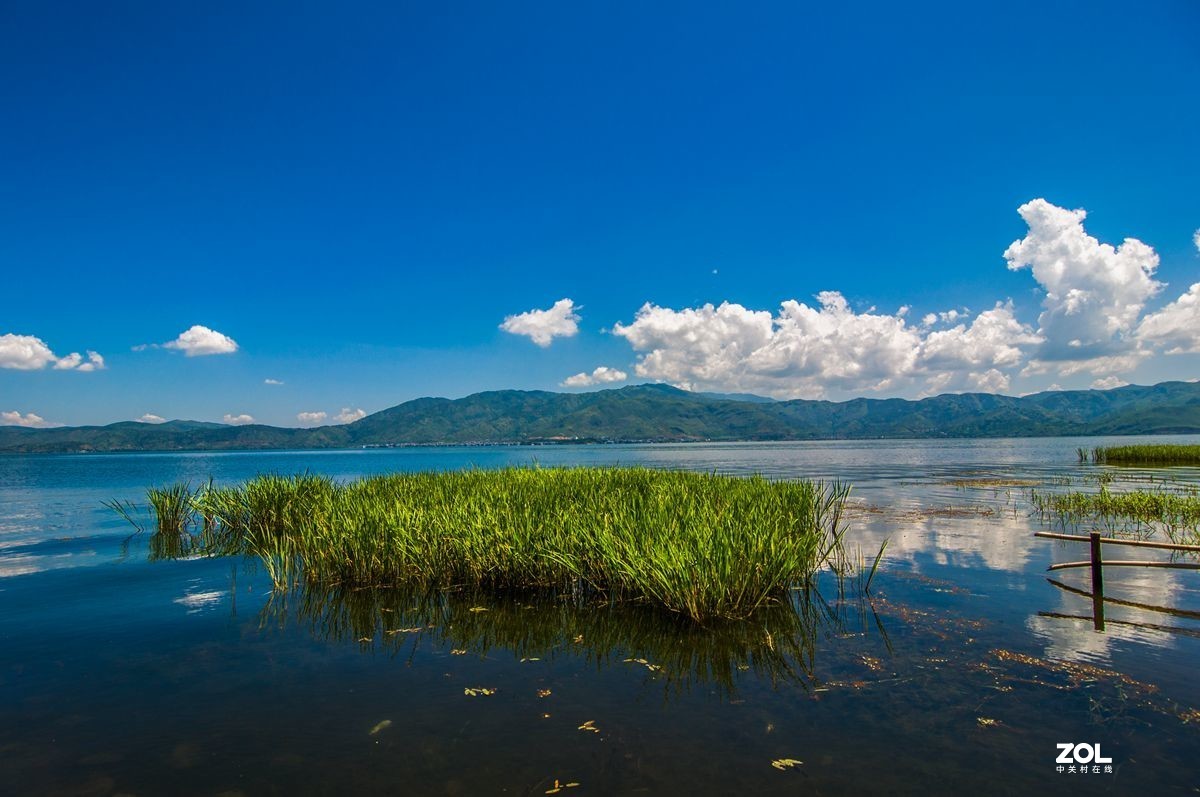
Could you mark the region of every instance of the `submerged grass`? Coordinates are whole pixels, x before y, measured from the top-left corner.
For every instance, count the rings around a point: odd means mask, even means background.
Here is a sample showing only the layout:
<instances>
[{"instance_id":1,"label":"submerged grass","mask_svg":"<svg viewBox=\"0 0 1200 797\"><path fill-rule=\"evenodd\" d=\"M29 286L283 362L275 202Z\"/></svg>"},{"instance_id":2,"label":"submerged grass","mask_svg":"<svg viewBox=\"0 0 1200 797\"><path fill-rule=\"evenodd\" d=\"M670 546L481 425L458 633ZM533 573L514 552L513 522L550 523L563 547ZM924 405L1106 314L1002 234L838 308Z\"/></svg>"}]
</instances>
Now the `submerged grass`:
<instances>
[{"instance_id":1,"label":"submerged grass","mask_svg":"<svg viewBox=\"0 0 1200 797\"><path fill-rule=\"evenodd\" d=\"M285 588L302 577L307 583L353 587L414 586L521 590L541 587L595 592L612 599L644 600L697 620L745 617L759 607L779 600L790 586L805 581L826 564L840 571L850 568L843 541L842 513L848 486L634 468L506 469L386 475L342 483L318 475L260 476L239 486L191 489L184 485L152 492L151 501L163 534L203 519L205 548L209 553L254 555L262 559L277 587Z\"/></svg>"},{"instance_id":2,"label":"submerged grass","mask_svg":"<svg viewBox=\"0 0 1200 797\"><path fill-rule=\"evenodd\" d=\"M1200 465L1200 445L1158 444L1097 447L1091 449L1079 448L1076 452L1081 463L1091 462L1093 464L1171 466Z\"/></svg>"}]
</instances>

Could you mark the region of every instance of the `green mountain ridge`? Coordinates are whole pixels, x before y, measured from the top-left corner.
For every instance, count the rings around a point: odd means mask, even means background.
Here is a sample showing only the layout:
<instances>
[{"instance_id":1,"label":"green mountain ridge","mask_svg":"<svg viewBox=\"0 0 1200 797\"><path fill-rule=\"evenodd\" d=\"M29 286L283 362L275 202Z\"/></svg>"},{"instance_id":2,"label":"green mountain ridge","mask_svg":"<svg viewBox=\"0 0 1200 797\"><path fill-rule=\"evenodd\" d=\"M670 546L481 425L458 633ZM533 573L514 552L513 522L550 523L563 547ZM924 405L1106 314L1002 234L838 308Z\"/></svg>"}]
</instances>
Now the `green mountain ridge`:
<instances>
[{"instance_id":1,"label":"green mountain ridge","mask_svg":"<svg viewBox=\"0 0 1200 797\"><path fill-rule=\"evenodd\" d=\"M180 420L157 424L128 421L106 425L39 429L0 426L0 453L31 453L324 448L450 444L653 441L733 441L906 438L1026 437L1066 435L1200 433L1200 383L1167 382L1152 386L1128 386L1107 390L1053 391L1018 397L989 394L948 394L917 400L859 398L841 402L805 400L768 401L756 396L730 396L693 393L657 383L583 393L506 390L478 393L458 399L418 398L371 415L350 424L303 429L254 424L242 426Z\"/></svg>"}]
</instances>

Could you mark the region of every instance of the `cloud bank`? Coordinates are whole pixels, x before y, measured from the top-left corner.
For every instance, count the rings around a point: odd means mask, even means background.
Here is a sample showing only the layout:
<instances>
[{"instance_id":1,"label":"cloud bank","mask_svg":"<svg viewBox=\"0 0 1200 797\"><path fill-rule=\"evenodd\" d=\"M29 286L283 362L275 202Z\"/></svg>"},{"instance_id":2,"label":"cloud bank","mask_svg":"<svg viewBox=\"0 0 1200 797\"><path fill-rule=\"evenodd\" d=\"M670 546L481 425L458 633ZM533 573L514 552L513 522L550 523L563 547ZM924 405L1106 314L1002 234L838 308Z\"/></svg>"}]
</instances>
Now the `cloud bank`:
<instances>
[{"instance_id":1,"label":"cloud bank","mask_svg":"<svg viewBox=\"0 0 1200 797\"><path fill-rule=\"evenodd\" d=\"M30 412L23 415L18 411L0 411L0 426L18 426L28 428L47 428L56 427L62 425L49 422L37 414Z\"/></svg>"},{"instance_id":2,"label":"cloud bank","mask_svg":"<svg viewBox=\"0 0 1200 797\"><path fill-rule=\"evenodd\" d=\"M83 372L101 370L105 368L104 358L97 352L88 350L86 359L75 351L63 357L57 357L43 340L34 336L8 333L0 336L0 368L20 370L40 370L49 366L56 370L73 370Z\"/></svg>"},{"instance_id":3,"label":"cloud bank","mask_svg":"<svg viewBox=\"0 0 1200 797\"><path fill-rule=\"evenodd\" d=\"M339 413L334 416L334 420L341 424L351 423L360 419L366 417L367 413L362 408L352 409L348 407L343 407Z\"/></svg>"},{"instance_id":4,"label":"cloud bank","mask_svg":"<svg viewBox=\"0 0 1200 797\"><path fill-rule=\"evenodd\" d=\"M304 425L317 425L325 421L328 417L326 412L322 411L311 411L298 413L296 417L299 422Z\"/></svg>"},{"instance_id":5,"label":"cloud bank","mask_svg":"<svg viewBox=\"0 0 1200 797\"><path fill-rule=\"evenodd\" d=\"M646 303L629 323L615 323L611 333L626 340L638 356L634 371L639 376L695 390L754 392L785 398L820 398L830 393L913 392L919 395L963 391L1005 392L1014 376L1053 372L1065 376L1087 371L1097 377L1097 386L1124 383L1117 375L1130 371L1157 349L1171 353L1200 352L1200 283L1156 312L1146 313L1147 303L1165 287L1154 278L1160 259L1151 247L1131 237L1115 247L1090 236L1084 228L1085 211L1060 208L1039 198L1017 208L1029 231L1003 252L1010 271L1028 270L1043 294L1036 326L1018 319L1011 299L976 314L961 308L926 313L917 324L908 319L908 306L889 312L854 308L839 291L817 293L815 303L787 299L773 312L728 302L677 309ZM590 374L570 376L571 386L593 384Z\"/></svg>"}]
</instances>

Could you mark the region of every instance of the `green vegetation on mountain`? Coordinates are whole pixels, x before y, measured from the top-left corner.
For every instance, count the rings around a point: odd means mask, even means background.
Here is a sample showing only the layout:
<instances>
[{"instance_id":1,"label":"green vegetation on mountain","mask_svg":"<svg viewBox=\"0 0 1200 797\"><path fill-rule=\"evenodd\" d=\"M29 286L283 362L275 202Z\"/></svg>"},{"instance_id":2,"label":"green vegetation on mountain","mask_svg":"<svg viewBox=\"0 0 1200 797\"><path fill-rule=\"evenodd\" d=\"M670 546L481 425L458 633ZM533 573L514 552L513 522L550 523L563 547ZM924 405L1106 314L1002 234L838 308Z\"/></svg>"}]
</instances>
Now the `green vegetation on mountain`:
<instances>
[{"instance_id":1,"label":"green vegetation on mountain","mask_svg":"<svg viewBox=\"0 0 1200 797\"><path fill-rule=\"evenodd\" d=\"M435 444L528 443L564 441L651 441L1010 437L1074 435L1200 433L1200 383L1169 382L1149 387L1129 386L1109 390L1057 391L1017 397L988 394L950 394L913 401L898 399L858 399L842 402L799 400L771 402L755 397L729 399L652 384L586 393L505 390L480 393L459 399L423 398L409 401L347 425L300 429L256 425L238 426L177 421L154 425L130 422L101 426L32 429L0 426L0 452L44 452L322 448Z\"/></svg>"}]
</instances>

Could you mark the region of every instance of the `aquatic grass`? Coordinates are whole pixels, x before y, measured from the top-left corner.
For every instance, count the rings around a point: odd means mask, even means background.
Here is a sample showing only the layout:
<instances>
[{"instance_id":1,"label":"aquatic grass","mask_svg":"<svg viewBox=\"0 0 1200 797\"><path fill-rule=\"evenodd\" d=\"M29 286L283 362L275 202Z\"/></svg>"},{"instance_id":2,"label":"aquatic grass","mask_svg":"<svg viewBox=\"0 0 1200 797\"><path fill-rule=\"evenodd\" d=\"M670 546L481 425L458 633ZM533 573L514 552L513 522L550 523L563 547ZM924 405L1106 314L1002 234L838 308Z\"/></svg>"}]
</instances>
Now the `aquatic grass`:
<instances>
[{"instance_id":1,"label":"aquatic grass","mask_svg":"<svg viewBox=\"0 0 1200 797\"><path fill-rule=\"evenodd\" d=\"M1170 466L1200 465L1200 445L1162 444L1095 447L1090 451L1080 448L1077 453L1081 463L1090 461L1092 464Z\"/></svg>"},{"instance_id":2,"label":"aquatic grass","mask_svg":"<svg viewBox=\"0 0 1200 797\"><path fill-rule=\"evenodd\" d=\"M432 588L470 586L496 590L544 588L601 594L612 599L649 602L698 621L741 617L780 598L790 586L808 579L823 566L846 570L842 517L848 486L636 468L583 468L547 469L535 467L385 475L340 483L325 477L264 475L240 485L176 491L190 496L187 507L212 520L207 549L212 554L244 554L260 557L277 587L286 588L303 578L307 583L356 587L420 585ZM177 502L151 502L168 513L159 530L176 528Z\"/></svg>"},{"instance_id":3,"label":"aquatic grass","mask_svg":"<svg viewBox=\"0 0 1200 797\"><path fill-rule=\"evenodd\" d=\"M158 532L179 534L187 530L192 524L195 516L194 493L188 483L177 483L172 485L150 488L147 492L147 500L156 519Z\"/></svg>"},{"instance_id":4,"label":"aquatic grass","mask_svg":"<svg viewBox=\"0 0 1200 797\"><path fill-rule=\"evenodd\" d=\"M1064 528L1086 528L1147 539L1160 533L1174 543L1200 543L1200 494L1195 490L1139 490L1124 492L1111 492L1102 482L1100 492L1031 493L1031 501L1044 522L1052 522Z\"/></svg>"}]
</instances>

